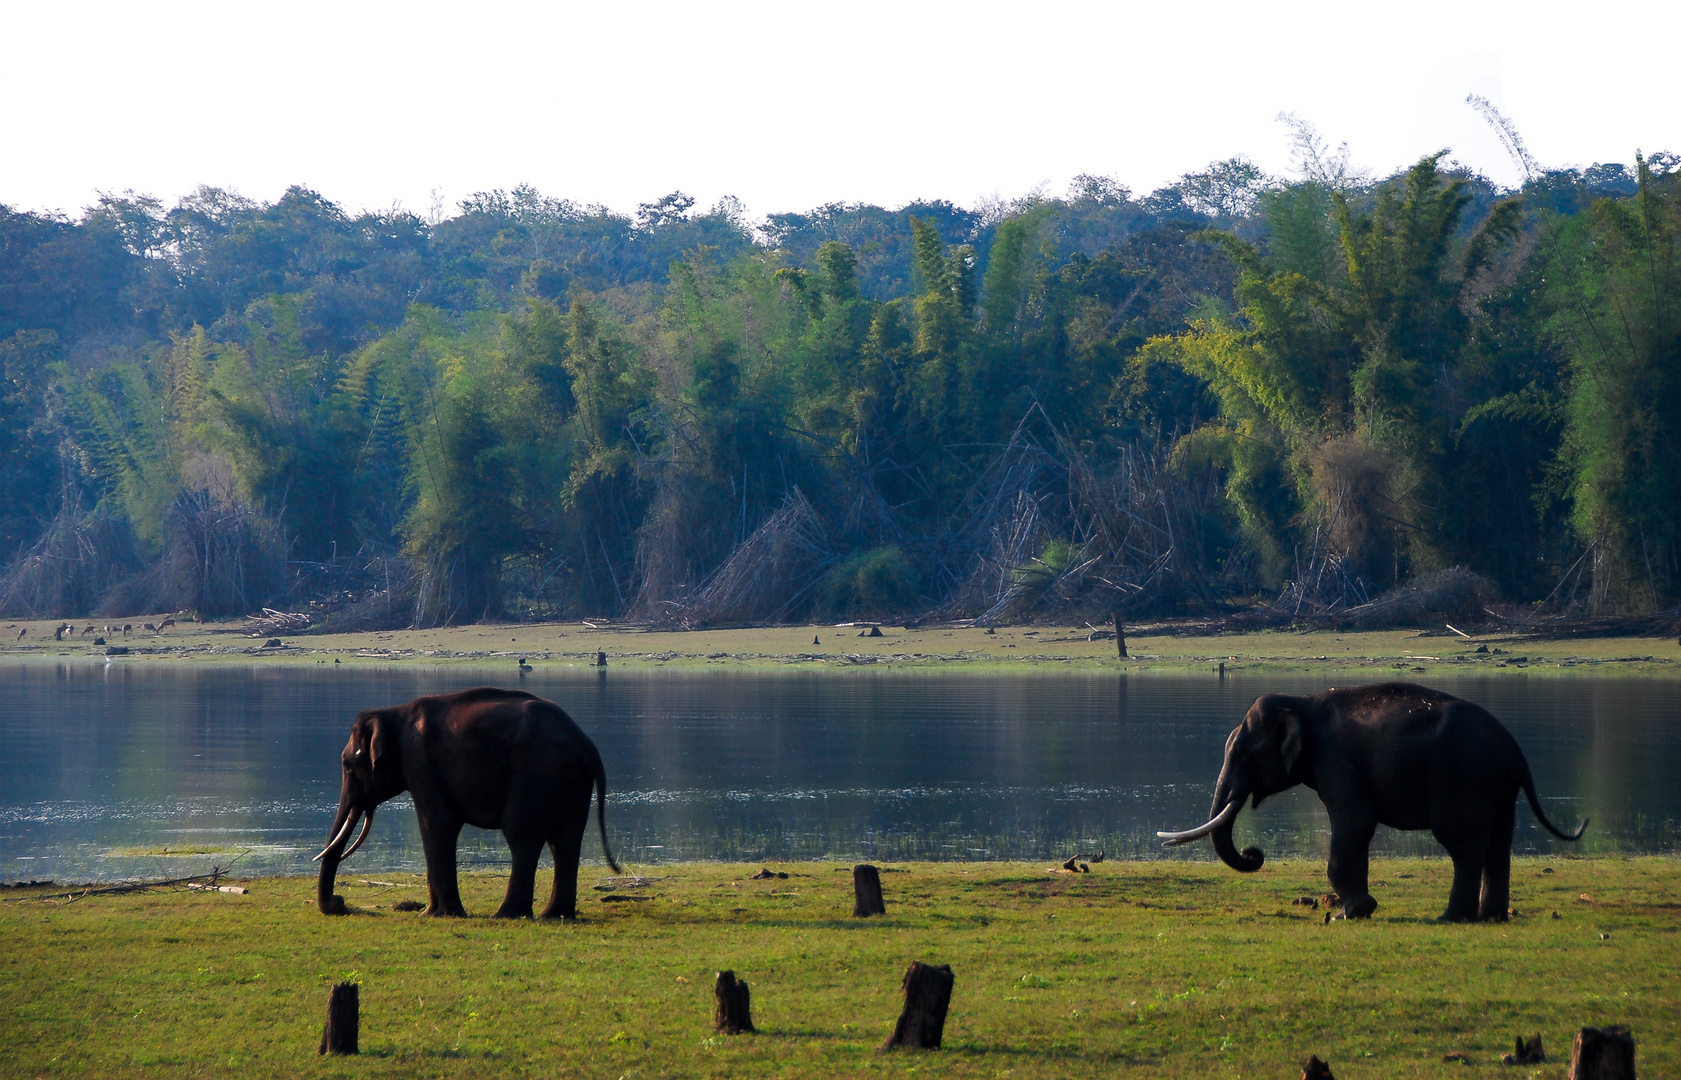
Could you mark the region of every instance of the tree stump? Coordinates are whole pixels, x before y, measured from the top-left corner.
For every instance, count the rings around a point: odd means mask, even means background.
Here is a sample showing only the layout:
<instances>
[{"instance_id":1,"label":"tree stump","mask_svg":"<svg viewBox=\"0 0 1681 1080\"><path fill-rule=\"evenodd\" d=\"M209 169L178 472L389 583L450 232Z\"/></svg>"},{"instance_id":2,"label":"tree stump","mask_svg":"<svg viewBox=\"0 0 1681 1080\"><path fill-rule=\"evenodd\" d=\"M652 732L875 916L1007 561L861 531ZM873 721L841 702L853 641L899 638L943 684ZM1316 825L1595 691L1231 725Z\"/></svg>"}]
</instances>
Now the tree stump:
<instances>
[{"instance_id":1,"label":"tree stump","mask_svg":"<svg viewBox=\"0 0 1681 1080\"><path fill-rule=\"evenodd\" d=\"M341 982L332 987L329 1000L327 1020L317 1054L336 1054L353 1055L358 1054L359 1018L359 993L358 984L351 982Z\"/></svg>"},{"instance_id":2,"label":"tree stump","mask_svg":"<svg viewBox=\"0 0 1681 1080\"><path fill-rule=\"evenodd\" d=\"M859 864L853 868L853 880L855 892L854 917L862 917L886 914L879 872L875 866L868 864Z\"/></svg>"},{"instance_id":3,"label":"tree stump","mask_svg":"<svg viewBox=\"0 0 1681 1080\"><path fill-rule=\"evenodd\" d=\"M882 1046L883 1050L899 1047L938 1049L941 1044L943 1029L954 985L954 976L949 964L936 965L913 962L903 977L904 1007L892 1034Z\"/></svg>"},{"instance_id":4,"label":"tree stump","mask_svg":"<svg viewBox=\"0 0 1681 1080\"><path fill-rule=\"evenodd\" d=\"M1302 1080L1335 1080L1328 1063L1313 1054L1303 1067Z\"/></svg>"},{"instance_id":5,"label":"tree stump","mask_svg":"<svg viewBox=\"0 0 1681 1080\"><path fill-rule=\"evenodd\" d=\"M732 969L717 972L715 987L716 1008L715 1013L715 1026L717 1030L729 1034L751 1033L755 1031L750 1012L750 991L746 981L737 979Z\"/></svg>"},{"instance_id":6,"label":"tree stump","mask_svg":"<svg viewBox=\"0 0 1681 1080\"><path fill-rule=\"evenodd\" d=\"M607 668L607 657L605 651L598 650L595 667L600 668Z\"/></svg>"},{"instance_id":7,"label":"tree stump","mask_svg":"<svg viewBox=\"0 0 1681 1080\"><path fill-rule=\"evenodd\" d=\"M1119 658L1124 659L1129 658L1124 633L1124 628L1121 613L1117 610L1112 612L1115 629L1115 634Z\"/></svg>"},{"instance_id":8,"label":"tree stump","mask_svg":"<svg viewBox=\"0 0 1681 1080\"><path fill-rule=\"evenodd\" d=\"M1635 1053L1634 1042L1628 1028L1619 1025L1602 1028L1585 1027L1576 1033L1567 1080L1635 1080Z\"/></svg>"},{"instance_id":9,"label":"tree stump","mask_svg":"<svg viewBox=\"0 0 1681 1080\"><path fill-rule=\"evenodd\" d=\"M1541 1037L1538 1033L1527 1041L1520 1035L1515 1038L1515 1052L1502 1058L1502 1063L1508 1066L1545 1063L1546 1059Z\"/></svg>"}]
</instances>

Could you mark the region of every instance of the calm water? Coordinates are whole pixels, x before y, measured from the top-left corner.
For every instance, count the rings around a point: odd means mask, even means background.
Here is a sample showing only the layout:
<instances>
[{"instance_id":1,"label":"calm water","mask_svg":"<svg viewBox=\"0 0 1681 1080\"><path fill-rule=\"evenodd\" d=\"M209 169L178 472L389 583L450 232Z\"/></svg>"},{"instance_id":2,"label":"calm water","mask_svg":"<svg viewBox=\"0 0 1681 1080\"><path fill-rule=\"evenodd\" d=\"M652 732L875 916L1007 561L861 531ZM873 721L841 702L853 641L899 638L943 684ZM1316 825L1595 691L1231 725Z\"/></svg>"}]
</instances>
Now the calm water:
<instances>
[{"instance_id":1,"label":"calm water","mask_svg":"<svg viewBox=\"0 0 1681 1080\"><path fill-rule=\"evenodd\" d=\"M695 858L1062 858L1075 850L1163 858L1152 833L1197 824L1206 815L1226 735L1259 692L1324 688L1303 677L1056 675L1012 677L906 673L638 674L534 674L522 685L563 705L593 737L604 756L610 787L609 828L618 856L642 863ZM339 754L357 710L484 683L486 675L458 670L114 666L0 666L0 878L100 879L202 870L246 851L241 870L306 872L329 827L337 796ZM1487 706L1513 730L1527 754L1548 812L1562 826L1593 817L1583 852L1681 851L1681 683L1628 680L1440 679L1435 685ZM1328 826L1315 795L1300 788L1240 817L1238 843L1257 841L1272 855L1324 853ZM360 874L423 866L412 810L403 799L384 807L369 841L345 871ZM505 864L501 836L470 829L463 836L464 864ZM1377 847L1392 852L1437 852L1428 834L1379 833ZM1559 850L1520 807L1519 850ZM1206 842L1166 857L1213 857ZM600 859L592 825L584 858Z\"/></svg>"}]
</instances>

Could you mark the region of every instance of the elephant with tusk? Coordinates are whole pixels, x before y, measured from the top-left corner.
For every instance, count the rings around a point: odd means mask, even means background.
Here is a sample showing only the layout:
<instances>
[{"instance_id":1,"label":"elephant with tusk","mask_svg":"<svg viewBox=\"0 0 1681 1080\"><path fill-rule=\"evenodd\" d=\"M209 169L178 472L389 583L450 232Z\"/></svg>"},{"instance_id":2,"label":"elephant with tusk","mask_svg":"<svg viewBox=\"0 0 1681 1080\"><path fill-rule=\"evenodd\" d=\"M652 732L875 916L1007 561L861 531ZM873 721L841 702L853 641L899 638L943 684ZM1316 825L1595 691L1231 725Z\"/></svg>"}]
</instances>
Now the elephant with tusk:
<instances>
[{"instance_id":1,"label":"elephant with tusk","mask_svg":"<svg viewBox=\"0 0 1681 1080\"><path fill-rule=\"evenodd\" d=\"M1368 917L1378 906L1368 889L1368 847L1378 824L1402 830L1430 829L1454 862L1454 878L1443 921L1504 920L1507 916L1516 794L1522 790L1541 825L1565 841L1579 840L1588 822L1567 834L1544 816L1526 759L1513 736L1484 708L1415 684L1388 683L1302 696L1270 694L1257 699L1228 739L1208 822L1191 830L1158 833L1167 848L1210 836L1221 861L1241 872L1254 872L1263 866L1264 853L1253 846L1238 852L1232 840L1232 826L1246 798L1257 808L1266 797L1303 783L1318 792L1330 819L1332 832L1328 876L1350 918Z\"/></svg>"},{"instance_id":2,"label":"elephant with tusk","mask_svg":"<svg viewBox=\"0 0 1681 1080\"><path fill-rule=\"evenodd\" d=\"M366 842L377 805L407 790L414 803L425 853L430 900L426 915L464 916L456 872L456 844L463 825L502 830L512 853L512 871L498 918L532 916L536 871L542 847L549 846L555 866L554 884L544 917L573 917L576 912L577 870L593 792L599 796L597 817L605 859L618 872L605 832L606 777L597 747L560 707L529 693L485 687L447 695L421 697L405 705L360 713L341 756L341 793L331 839L319 854L318 907L323 914L344 914L344 900L333 892L338 866ZM345 842L360 822L360 832L347 849Z\"/></svg>"}]
</instances>

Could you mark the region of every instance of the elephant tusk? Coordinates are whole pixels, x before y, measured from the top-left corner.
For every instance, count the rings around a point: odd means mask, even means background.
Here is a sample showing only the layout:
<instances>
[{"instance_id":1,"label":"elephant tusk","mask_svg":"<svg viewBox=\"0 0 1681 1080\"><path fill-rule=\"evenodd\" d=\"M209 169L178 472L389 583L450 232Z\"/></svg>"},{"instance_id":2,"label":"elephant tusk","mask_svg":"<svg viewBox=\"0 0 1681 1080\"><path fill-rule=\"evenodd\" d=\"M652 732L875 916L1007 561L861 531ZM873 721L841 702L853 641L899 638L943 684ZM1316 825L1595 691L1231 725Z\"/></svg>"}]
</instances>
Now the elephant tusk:
<instances>
[{"instance_id":1,"label":"elephant tusk","mask_svg":"<svg viewBox=\"0 0 1681 1080\"><path fill-rule=\"evenodd\" d=\"M360 833L354 843L346 850L341 858L346 860L357 851L369 835L374 814L371 809L364 819Z\"/></svg>"},{"instance_id":2,"label":"elephant tusk","mask_svg":"<svg viewBox=\"0 0 1681 1080\"><path fill-rule=\"evenodd\" d=\"M358 817L360 816L359 812L353 812L347 818L338 832L328 843L324 849L314 857L311 861L320 861L336 845L342 842L354 826Z\"/></svg>"},{"instance_id":3,"label":"elephant tusk","mask_svg":"<svg viewBox=\"0 0 1681 1080\"><path fill-rule=\"evenodd\" d=\"M1157 836L1164 840L1164 848L1190 842L1211 834L1234 819L1239 811L1243 800L1239 798L1231 801L1212 819L1195 829L1179 832L1158 831Z\"/></svg>"}]
</instances>

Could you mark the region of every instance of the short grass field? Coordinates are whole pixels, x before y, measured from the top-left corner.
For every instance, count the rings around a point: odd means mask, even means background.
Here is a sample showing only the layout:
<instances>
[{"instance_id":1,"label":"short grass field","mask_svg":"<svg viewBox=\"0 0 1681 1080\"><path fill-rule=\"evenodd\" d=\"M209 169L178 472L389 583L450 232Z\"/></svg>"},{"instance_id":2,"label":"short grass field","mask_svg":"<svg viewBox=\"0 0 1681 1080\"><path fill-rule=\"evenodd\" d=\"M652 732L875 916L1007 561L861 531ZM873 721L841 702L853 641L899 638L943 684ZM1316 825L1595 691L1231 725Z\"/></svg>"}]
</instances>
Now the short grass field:
<instances>
[{"instance_id":1,"label":"short grass field","mask_svg":"<svg viewBox=\"0 0 1681 1080\"><path fill-rule=\"evenodd\" d=\"M886 868L887 917L852 919L849 869L825 862L772 866L790 876L756 881L753 866L690 864L645 868L648 884L603 892L599 869L584 869L580 920L568 923L428 919L393 907L425 895L414 876L340 876L353 915L331 919L315 912L312 879L255 879L247 896L172 890L51 902L11 889L0 907L0 1073L10 1076L500 1077L820 1077L906 1074L975 1077L1296 1077L1310 1052L1329 1061L1337 1077L1563 1077L1575 1028L1621 1022L1633 1028L1642 1078L1681 1077L1681 863L1670 858L1518 860L1510 924L1437 925L1452 867L1442 860L1387 860L1373 864L1380 910L1370 922L1323 922L1322 913L1290 902L1326 891L1322 864L1284 861L1244 877L1215 864L1177 861L1103 862L1078 875L1035 864L912 864ZM942 1051L878 1051L899 1009L902 971L914 959L953 965L956 983ZM330 984L347 978L361 983L361 1057L324 1059L316 1055ZM757 1035L723 1036L711 1030L713 976L725 967L750 982ZM1518 1033L1543 1035L1549 1063L1510 1069L1498 1063ZM493 911L505 880L490 874L462 878L469 911Z\"/></svg>"}]
</instances>

